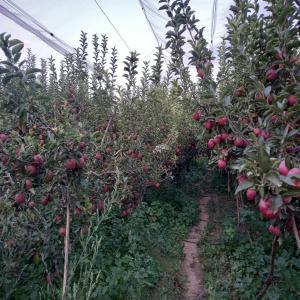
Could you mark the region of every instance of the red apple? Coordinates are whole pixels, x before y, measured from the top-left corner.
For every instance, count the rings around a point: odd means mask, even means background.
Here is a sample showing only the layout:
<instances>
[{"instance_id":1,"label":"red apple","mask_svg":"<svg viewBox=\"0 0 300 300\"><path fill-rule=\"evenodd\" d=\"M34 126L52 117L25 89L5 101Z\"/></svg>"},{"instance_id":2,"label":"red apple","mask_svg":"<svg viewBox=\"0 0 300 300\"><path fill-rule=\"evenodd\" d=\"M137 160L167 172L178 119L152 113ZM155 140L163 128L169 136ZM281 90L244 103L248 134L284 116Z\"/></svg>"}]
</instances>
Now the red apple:
<instances>
[{"instance_id":1,"label":"red apple","mask_svg":"<svg viewBox=\"0 0 300 300\"><path fill-rule=\"evenodd\" d=\"M210 139L208 142L208 147L209 149L213 149L215 147L215 143L214 139Z\"/></svg>"},{"instance_id":2,"label":"red apple","mask_svg":"<svg viewBox=\"0 0 300 300\"><path fill-rule=\"evenodd\" d=\"M19 205L24 203L26 198L25 194L20 192L21 193L17 193L15 196L15 200L18 205L19 203Z\"/></svg>"},{"instance_id":3,"label":"red apple","mask_svg":"<svg viewBox=\"0 0 300 300\"><path fill-rule=\"evenodd\" d=\"M276 70L272 69L270 69L266 72L266 76L267 80L272 81L273 81L277 78L277 74Z\"/></svg>"},{"instance_id":4,"label":"red apple","mask_svg":"<svg viewBox=\"0 0 300 300\"><path fill-rule=\"evenodd\" d=\"M289 172L289 170L286 165L285 162L285 160L284 160L280 162L278 169L279 173L284 176L287 176Z\"/></svg>"},{"instance_id":5,"label":"red apple","mask_svg":"<svg viewBox=\"0 0 300 300\"><path fill-rule=\"evenodd\" d=\"M105 185L103 188L103 193L109 193L110 190L108 185Z\"/></svg>"},{"instance_id":6,"label":"red apple","mask_svg":"<svg viewBox=\"0 0 300 300\"><path fill-rule=\"evenodd\" d=\"M261 135L261 131L262 132L260 128L255 128L253 131L254 133L257 137Z\"/></svg>"},{"instance_id":7,"label":"red apple","mask_svg":"<svg viewBox=\"0 0 300 300\"><path fill-rule=\"evenodd\" d=\"M0 133L0 140L1 142L5 142L7 140L8 136L4 133Z\"/></svg>"},{"instance_id":8,"label":"red apple","mask_svg":"<svg viewBox=\"0 0 300 300\"><path fill-rule=\"evenodd\" d=\"M200 114L197 110L195 113L194 111L193 118L195 121L199 121L200 119Z\"/></svg>"},{"instance_id":9,"label":"red apple","mask_svg":"<svg viewBox=\"0 0 300 300\"><path fill-rule=\"evenodd\" d=\"M226 133L222 133L221 136L221 141L224 141L225 143L227 136L227 134Z\"/></svg>"},{"instance_id":10,"label":"red apple","mask_svg":"<svg viewBox=\"0 0 300 300\"><path fill-rule=\"evenodd\" d=\"M65 164L65 166L68 172L69 171L75 170L75 169L77 165L76 160L74 159L68 159Z\"/></svg>"},{"instance_id":11,"label":"red apple","mask_svg":"<svg viewBox=\"0 0 300 300\"><path fill-rule=\"evenodd\" d=\"M45 182L48 183L52 181L54 176L54 173L52 171L48 171L45 176L44 179Z\"/></svg>"},{"instance_id":12,"label":"red apple","mask_svg":"<svg viewBox=\"0 0 300 300\"><path fill-rule=\"evenodd\" d=\"M298 104L299 100L297 96L295 95L289 95L287 99L288 101L288 105L290 106L294 106Z\"/></svg>"},{"instance_id":13,"label":"red apple","mask_svg":"<svg viewBox=\"0 0 300 300\"><path fill-rule=\"evenodd\" d=\"M263 131L262 130L261 135L264 139L268 139L270 137L270 133L267 131Z\"/></svg>"},{"instance_id":14,"label":"red apple","mask_svg":"<svg viewBox=\"0 0 300 300\"><path fill-rule=\"evenodd\" d=\"M248 201L252 202L253 201L254 201L256 197L256 193L255 189L249 188L246 193Z\"/></svg>"},{"instance_id":15,"label":"red apple","mask_svg":"<svg viewBox=\"0 0 300 300\"><path fill-rule=\"evenodd\" d=\"M277 226L275 226L271 224L268 228L269 232L276 236L280 236L280 234L281 232L279 227Z\"/></svg>"},{"instance_id":16,"label":"red apple","mask_svg":"<svg viewBox=\"0 0 300 300\"><path fill-rule=\"evenodd\" d=\"M99 152L98 151L95 155L95 159L98 161L101 160L102 156L103 155Z\"/></svg>"},{"instance_id":17,"label":"red apple","mask_svg":"<svg viewBox=\"0 0 300 300\"><path fill-rule=\"evenodd\" d=\"M83 150L86 144L85 142L80 142L79 147L80 150Z\"/></svg>"},{"instance_id":18,"label":"red apple","mask_svg":"<svg viewBox=\"0 0 300 300\"><path fill-rule=\"evenodd\" d=\"M32 188L33 184L31 180L27 179L26 181L25 179L25 189L30 190Z\"/></svg>"},{"instance_id":19,"label":"red apple","mask_svg":"<svg viewBox=\"0 0 300 300\"><path fill-rule=\"evenodd\" d=\"M99 211L103 211L105 207L105 204L103 200L100 200L97 204L97 210Z\"/></svg>"},{"instance_id":20,"label":"red apple","mask_svg":"<svg viewBox=\"0 0 300 300\"><path fill-rule=\"evenodd\" d=\"M37 170L35 166L30 164L25 166L25 170L28 175L33 176L33 177L37 175Z\"/></svg>"},{"instance_id":21,"label":"red apple","mask_svg":"<svg viewBox=\"0 0 300 300\"><path fill-rule=\"evenodd\" d=\"M158 189L160 188L160 183L158 182L157 181L154 185L155 188Z\"/></svg>"},{"instance_id":22,"label":"red apple","mask_svg":"<svg viewBox=\"0 0 300 300\"><path fill-rule=\"evenodd\" d=\"M146 174L150 169L150 166L147 164L143 166L143 170Z\"/></svg>"},{"instance_id":23,"label":"red apple","mask_svg":"<svg viewBox=\"0 0 300 300\"><path fill-rule=\"evenodd\" d=\"M198 77L201 77L199 78L204 79L205 75L205 73L203 69L198 67L197 69L197 73Z\"/></svg>"},{"instance_id":24,"label":"red apple","mask_svg":"<svg viewBox=\"0 0 300 300\"><path fill-rule=\"evenodd\" d=\"M66 235L66 228L67 227L63 226L59 228L58 232L61 237L65 237Z\"/></svg>"},{"instance_id":25,"label":"red apple","mask_svg":"<svg viewBox=\"0 0 300 300\"><path fill-rule=\"evenodd\" d=\"M33 159L36 164L38 165L42 165L44 161L42 156L39 154L35 155L34 155Z\"/></svg>"},{"instance_id":26,"label":"red apple","mask_svg":"<svg viewBox=\"0 0 300 300\"><path fill-rule=\"evenodd\" d=\"M242 86L238 88L237 88L234 93L235 98L236 97L240 97L244 96L246 92L244 87Z\"/></svg>"},{"instance_id":27,"label":"red apple","mask_svg":"<svg viewBox=\"0 0 300 300\"><path fill-rule=\"evenodd\" d=\"M272 105L273 101L273 98L270 94L267 98L267 103L270 105Z\"/></svg>"},{"instance_id":28,"label":"red apple","mask_svg":"<svg viewBox=\"0 0 300 300\"><path fill-rule=\"evenodd\" d=\"M30 208L34 208L35 206L35 202L32 200L28 202L28 207Z\"/></svg>"},{"instance_id":29,"label":"red apple","mask_svg":"<svg viewBox=\"0 0 300 300\"><path fill-rule=\"evenodd\" d=\"M208 120L206 121L205 122L205 127L207 130L211 130L212 129L214 125L213 121L209 120Z\"/></svg>"},{"instance_id":30,"label":"red apple","mask_svg":"<svg viewBox=\"0 0 300 300\"><path fill-rule=\"evenodd\" d=\"M218 160L218 167L221 169L225 169L226 167L226 161L224 160L220 160L222 159Z\"/></svg>"},{"instance_id":31,"label":"red apple","mask_svg":"<svg viewBox=\"0 0 300 300\"><path fill-rule=\"evenodd\" d=\"M49 202L49 197L44 195L41 197L40 203L44 206L47 206Z\"/></svg>"},{"instance_id":32,"label":"red apple","mask_svg":"<svg viewBox=\"0 0 300 300\"><path fill-rule=\"evenodd\" d=\"M286 196L282 198L284 199L283 200L284 204L288 205L290 203L291 199L291 197L290 196Z\"/></svg>"}]
</instances>

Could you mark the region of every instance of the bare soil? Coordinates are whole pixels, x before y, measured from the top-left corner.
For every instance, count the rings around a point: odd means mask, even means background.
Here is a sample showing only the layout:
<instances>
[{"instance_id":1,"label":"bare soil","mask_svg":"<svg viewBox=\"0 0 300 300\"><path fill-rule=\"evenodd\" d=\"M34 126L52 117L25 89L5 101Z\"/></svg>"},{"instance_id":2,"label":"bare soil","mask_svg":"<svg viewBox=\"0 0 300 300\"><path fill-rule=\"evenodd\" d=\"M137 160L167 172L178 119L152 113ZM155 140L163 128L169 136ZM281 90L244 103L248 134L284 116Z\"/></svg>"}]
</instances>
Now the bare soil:
<instances>
[{"instance_id":1,"label":"bare soil","mask_svg":"<svg viewBox=\"0 0 300 300\"><path fill-rule=\"evenodd\" d=\"M182 270L181 274L185 277L185 283L183 297L184 300L199 300L204 299L205 295L205 289L203 283L203 273L201 261L201 257L199 257L199 253L197 245L201 237L201 234L205 229L207 225L209 218L207 206L209 201L211 200L211 196L204 196L199 199L200 215L199 222L197 225L193 226L186 239L184 242L184 250L185 258L182 266Z\"/></svg>"}]
</instances>

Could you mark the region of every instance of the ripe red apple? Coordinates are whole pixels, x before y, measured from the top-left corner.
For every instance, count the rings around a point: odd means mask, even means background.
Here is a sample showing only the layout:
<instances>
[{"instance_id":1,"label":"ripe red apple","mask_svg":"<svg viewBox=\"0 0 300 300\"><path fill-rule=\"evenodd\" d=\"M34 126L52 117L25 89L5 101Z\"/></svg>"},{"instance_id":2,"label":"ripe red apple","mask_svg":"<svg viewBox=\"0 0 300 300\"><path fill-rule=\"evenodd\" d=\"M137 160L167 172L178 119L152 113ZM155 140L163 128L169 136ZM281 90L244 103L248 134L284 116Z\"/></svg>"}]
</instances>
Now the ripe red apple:
<instances>
[{"instance_id":1,"label":"ripe red apple","mask_svg":"<svg viewBox=\"0 0 300 300\"><path fill-rule=\"evenodd\" d=\"M257 137L261 135L261 131L262 132L260 128L254 128L253 133L254 131L254 133Z\"/></svg>"},{"instance_id":2,"label":"ripe red apple","mask_svg":"<svg viewBox=\"0 0 300 300\"><path fill-rule=\"evenodd\" d=\"M201 77L199 78L204 79L205 75L205 73L203 69L199 67L197 69L197 73L198 77Z\"/></svg>"},{"instance_id":3,"label":"ripe red apple","mask_svg":"<svg viewBox=\"0 0 300 300\"><path fill-rule=\"evenodd\" d=\"M36 164L38 165L42 165L44 162L43 157L39 154L35 155L34 155L33 159Z\"/></svg>"},{"instance_id":4,"label":"ripe red apple","mask_svg":"<svg viewBox=\"0 0 300 300\"><path fill-rule=\"evenodd\" d=\"M106 153L111 154L112 154L113 150L114 149L110 146L106 148Z\"/></svg>"},{"instance_id":5,"label":"ripe red apple","mask_svg":"<svg viewBox=\"0 0 300 300\"><path fill-rule=\"evenodd\" d=\"M254 201L256 197L256 193L255 189L249 188L246 193L248 201L252 202L253 201Z\"/></svg>"},{"instance_id":6,"label":"ripe red apple","mask_svg":"<svg viewBox=\"0 0 300 300\"><path fill-rule=\"evenodd\" d=\"M26 181L25 179L25 189L30 190L32 188L33 184L31 180L27 179Z\"/></svg>"},{"instance_id":7,"label":"ripe red apple","mask_svg":"<svg viewBox=\"0 0 300 300\"><path fill-rule=\"evenodd\" d=\"M267 103L270 105L272 105L273 101L273 98L270 94L267 98Z\"/></svg>"},{"instance_id":8,"label":"ripe red apple","mask_svg":"<svg viewBox=\"0 0 300 300\"><path fill-rule=\"evenodd\" d=\"M48 171L45 176L44 179L45 182L48 183L52 181L54 177L54 173L52 171Z\"/></svg>"},{"instance_id":9,"label":"ripe red apple","mask_svg":"<svg viewBox=\"0 0 300 300\"><path fill-rule=\"evenodd\" d=\"M218 167L221 169L225 169L226 167L226 161L221 159L219 160L218 161Z\"/></svg>"},{"instance_id":10,"label":"ripe red apple","mask_svg":"<svg viewBox=\"0 0 300 300\"><path fill-rule=\"evenodd\" d=\"M287 99L288 101L288 105L290 106L294 106L298 104L299 100L297 96L295 95L289 95Z\"/></svg>"},{"instance_id":11,"label":"ripe red apple","mask_svg":"<svg viewBox=\"0 0 300 300\"><path fill-rule=\"evenodd\" d=\"M290 202L292 197L288 196L284 196L286 197L283 197L283 200L284 204L288 205Z\"/></svg>"},{"instance_id":12,"label":"ripe red apple","mask_svg":"<svg viewBox=\"0 0 300 300\"><path fill-rule=\"evenodd\" d=\"M272 81L273 81L277 78L277 74L276 70L272 69L270 69L266 72L266 76L267 80Z\"/></svg>"},{"instance_id":13,"label":"ripe red apple","mask_svg":"<svg viewBox=\"0 0 300 300\"><path fill-rule=\"evenodd\" d=\"M221 141L221 135L216 135L218 136L215 136L213 140L214 140L214 142L216 145L220 143Z\"/></svg>"},{"instance_id":14,"label":"ripe red apple","mask_svg":"<svg viewBox=\"0 0 300 300\"><path fill-rule=\"evenodd\" d=\"M99 152L98 151L95 155L95 159L98 161L101 160L102 156L103 155Z\"/></svg>"},{"instance_id":15,"label":"ripe red apple","mask_svg":"<svg viewBox=\"0 0 300 300\"><path fill-rule=\"evenodd\" d=\"M214 139L210 139L208 142L208 147L209 149L213 149L215 147L215 143Z\"/></svg>"},{"instance_id":16,"label":"ripe red apple","mask_svg":"<svg viewBox=\"0 0 300 300\"><path fill-rule=\"evenodd\" d=\"M180 147L176 147L176 148L175 152L176 156L180 156L181 155L181 151Z\"/></svg>"},{"instance_id":17,"label":"ripe red apple","mask_svg":"<svg viewBox=\"0 0 300 300\"><path fill-rule=\"evenodd\" d=\"M284 176L287 176L289 172L289 170L286 165L285 162L285 160L284 160L280 162L278 169L279 173Z\"/></svg>"},{"instance_id":18,"label":"ripe red apple","mask_svg":"<svg viewBox=\"0 0 300 300\"><path fill-rule=\"evenodd\" d=\"M123 217L127 217L129 214L130 212L127 208L125 211L124 209L121 213L122 218Z\"/></svg>"},{"instance_id":19,"label":"ripe red apple","mask_svg":"<svg viewBox=\"0 0 300 300\"><path fill-rule=\"evenodd\" d=\"M20 205L24 203L26 199L26 197L24 193L20 192L19 194L18 192L15 196L15 199L16 203Z\"/></svg>"},{"instance_id":20,"label":"ripe red apple","mask_svg":"<svg viewBox=\"0 0 300 300\"><path fill-rule=\"evenodd\" d=\"M234 145L239 148L245 147L244 146L244 142L242 138L238 137L236 137L234 141Z\"/></svg>"},{"instance_id":21,"label":"ripe red apple","mask_svg":"<svg viewBox=\"0 0 300 300\"><path fill-rule=\"evenodd\" d=\"M244 96L246 92L244 87L242 86L238 88L237 88L234 93L235 98L236 97L240 97Z\"/></svg>"},{"instance_id":22,"label":"ripe red apple","mask_svg":"<svg viewBox=\"0 0 300 300\"><path fill-rule=\"evenodd\" d=\"M28 207L30 208L34 208L35 206L35 202L32 200L28 202Z\"/></svg>"},{"instance_id":23,"label":"ripe red apple","mask_svg":"<svg viewBox=\"0 0 300 300\"><path fill-rule=\"evenodd\" d=\"M205 121L205 127L207 130L211 130L214 126L214 122L212 120L209 120Z\"/></svg>"},{"instance_id":24,"label":"ripe red apple","mask_svg":"<svg viewBox=\"0 0 300 300\"><path fill-rule=\"evenodd\" d=\"M41 197L40 203L44 206L47 206L49 202L49 197L44 195Z\"/></svg>"},{"instance_id":25,"label":"ripe red apple","mask_svg":"<svg viewBox=\"0 0 300 300\"><path fill-rule=\"evenodd\" d=\"M160 188L160 183L158 182L157 181L154 185L155 188L158 189Z\"/></svg>"},{"instance_id":26,"label":"ripe red apple","mask_svg":"<svg viewBox=\"0 0 300 300\"><path fill-rule=\"evenodd\" d=\"M260 211L265 218L268 219L273 219L277 217L277 214L273 213L274 212L270 209L271 205L271 200L269 196L268 195L265 199L261 199L258 206Z\"/></svg>"},{"instance_id":27,"label":"ripe red apple","mask_svg":"<svg viewBox=\"0 0 300 300\"><path fill-rule=\"evenodd\" d=\"M105 207L105 204L103 200L100 200L97 204L97 210L99 211L103 211Z\"/></svg>"},{"instance_id":28,"label":"ripe red apple","mask_svg":"<svg viewBox=\"0 0 300 300\"><path fill-rule=\"evenodd\" d=\"M141 160L142 160L142 159L144 156L145 155L141 152L137 152L137 158Z\"/></svg>"},{"instance_id":29,"label":"ripe red apple","mask_svg":"<svg viewBox=\"0 0 300 300\"><path fill-rule=\"evenodd\" d=\"M221 141L225 142L227 138L227 134L226 133L222 133L221 136Z\"/></svg>"},{"instance_id":30,"label":"ripe red apple","mask_svg":"<svg viewBox=\"0 0 300 300\"><path fill-rule=\"evenodd\" d=\"M103 188L103 193L109 193L110 189L108 185L105 185Z\"/></svg>"},{"instance_id":31,"label":"ripe red apple","mask_svg":"<svg viewBox=\"0 0 300 300\"><path fill-rule=\"evenodd\" d=\"M25 170L28 175L33 176L33 177L37 175L37 168L33 165L30 164L25 166Z\"/></svg>"},{"instance_id":32,"label":"ripe red apple","mask_svg":"<svg viewBox=\"0 0 300 300\"><path fill-rule=\"evenodd\" d=\"M5 142L7 140L8 136L4 133L0 133L0 140L1 142Z\"/></svg>"},{"instance_id":33,"label":"ripe red apple","mask_svg":"<svg viewBox=\"0 0 300 300\"><path fill-rule=\"evenodd\" d=\"M75 169L77 165L76 160L74 159L68 159L65 164L66 170L69 171L75 170Z\"/></svg>"},{"instance_id":34,"label":"ripe red apple","mask_svg":"<svg viewBox=\"0 0 300 300\"><path fill-rule=\"evenodd\" d=\"M228 118L225 116L221 116L223 117L219 117L217 120L217 123L221 126L223 127L227 125L228 121Z\"/></svg>"},{"instance_id":35,"label":"ripe red apple","mask_svg":"<svg viewBox=\"0 0 300 300\"><path fill-rule=\"evenodd\" d=\"M276 236L280 236L280 234L281 232L279 227L277 226L275 226L271 224L268 228L269 232Z\"/></svg>"},{"instance_id":36,"label":"ripe red apple","mask_svg":"<svg viewBox=\"0 0 300 300\"><path fill-rule=\"evenodd\" d=\"M85 160L84 157L81 157L79 160L79 168L83 168L85 164Z\"/></svg>"},{"instance_id":37,"label":"ripe red apple","mask_svg":"<svg viewBox=\"0 0 300 300\"><path fill-rule=\"evenodd\" d=\"M79 145L79 149L82 150L83 150L86 144L85 142L80 142Z\"/></svg>"},{"instance_id":38,"label":"ripe red apple","mask_svg":"<svg viewBox=\"0 0 300 300\"><path fill-rule=\"evenodd\" d=\"M267 131L263 131L262 130L261 135L264 139L268 139L270 137L270 133Z\"/></svg>"},{"instance_id":39,"label":"ripe red apple","mask_svg":"<svg viewBox=\"0 0 300 300\"><path fill-rule=\"evenodd\" d=\"M67 227L63 226L59 228L58 232L61 237L65 237L66 235L66 228Z\"/></svg>"},{"instance_id":40,"label":"ripe red apple","mask_svg":"<svg viewBox=\"0 0 300 300\"><path fill-rule=\"evenodd\" d=\"M200 119L200 114L197 110L195 113L194 111L193 118L195 121L199 121Z\"/></svg>"},{"instance_id":41,"label":"ripe red apple","mask_svg":"<svg viewBox=\"0 0 300 300\"><path fill-rule=\"evenodd\" d=\"M150 166L147 164L143 166L143 170L146 174L150 169Z\"/></svg>"}]
</instances>

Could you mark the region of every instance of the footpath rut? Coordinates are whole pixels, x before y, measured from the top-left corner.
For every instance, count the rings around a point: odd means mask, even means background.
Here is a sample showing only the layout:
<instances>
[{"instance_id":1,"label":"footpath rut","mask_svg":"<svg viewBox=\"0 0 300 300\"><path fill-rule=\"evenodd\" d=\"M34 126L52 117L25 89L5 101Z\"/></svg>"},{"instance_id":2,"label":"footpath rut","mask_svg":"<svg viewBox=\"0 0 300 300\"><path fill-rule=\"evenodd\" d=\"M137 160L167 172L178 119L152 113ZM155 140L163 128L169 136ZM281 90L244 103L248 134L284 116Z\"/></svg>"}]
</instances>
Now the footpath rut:
<instances>
[{"instance_id":1,"label":"footpath rut","mask_svg":"<svg viewBox=\"0 0 300 300\"><path fill-rule=\"evenodd\" d=\"M205 290L203 282L203 275L201 259L199 256L198 246L197 245L201 237L201 234L205 229L208 223L209 217L208 210L208 202L212 200L212 196L208 195L202 197L199 199L200 217L199 223L193 226L186 239L184 242L184 250L185 258L182 266L182 270L181 274L185 277L185 283L183 296L183 300L200 300L204 299L205 294Z\"/></svg>"}]
</instances>

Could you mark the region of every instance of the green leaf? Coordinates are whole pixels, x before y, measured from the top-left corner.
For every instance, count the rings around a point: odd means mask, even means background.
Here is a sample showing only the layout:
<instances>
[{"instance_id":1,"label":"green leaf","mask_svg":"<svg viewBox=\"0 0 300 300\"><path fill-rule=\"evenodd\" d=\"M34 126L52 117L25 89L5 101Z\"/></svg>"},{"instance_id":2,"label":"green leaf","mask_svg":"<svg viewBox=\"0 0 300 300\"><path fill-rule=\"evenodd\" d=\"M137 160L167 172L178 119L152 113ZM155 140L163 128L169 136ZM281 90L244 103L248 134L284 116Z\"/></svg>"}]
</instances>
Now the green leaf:
<instances>
[{"instance_id":1,"label":"green leaf","mask_svg":"<svg viewBox=\"0 0 300 300\"><path fill-rule=\"evenodd\" d=\"M267 175L267 180L268 180L273 184L278 187L281 187L282 185L282 181L280 181L280 179L277 175L273 174L272 174L268 176Z\"/></svg>"},{"instance_id":2,"label":"green leaf","mask_svg":"<svg viewBox=\"0 0 300 300\"><path fill-rule=\"evenodd\" d=\"M19 44L13 47L12 50L12 54L15 55L21 51L23 49L24 45L22 42L21 44Z\"/></svg>"},{"instance_id":3,"label":"green leaf","mask_svg":"<svg viewBox=\"0 0 300 300\"><path fill-rule=\"evenodd\" d=\"M27 70L25 74L27 75L36 73L41 72L41 70L37 68L31 68Z\"/></svg>"},{"instance_id":4,"label":"green leaf","mask_svg":"<svg viewBox=\"0 0 300 300\"><path fill-rule=\"evenodd\" d=\"M246 180L240 184L239 185L236 190L235 193L235 194L239 193L239 192L247 189L253 186L254 184L253 182Z\"/></svg>"},{"instance_id":5,"label":"green leaf","mask_svg":"<svg viewBox=\"0 0 300 300\"><path fill-rule=\"evenodd\" d=\"M9 46L12 47L17 45L18 44L23 44L23 42L17 39L13 39L9 41Z\"/></svg>"},{"instance_id":6,"label":"green leaf","mask_svg":"<svg viewBox=\"0 0 300 300\"><path fill-rule=\"evenodd\" d=\"M12 74L9 74L3 77L2 82L2 83L4 86L10 82L10 80L14 79L12 78L18 78L16 77L22 78L23 76L24 75L20 72Z\"/></svg>"}]
</instances>

